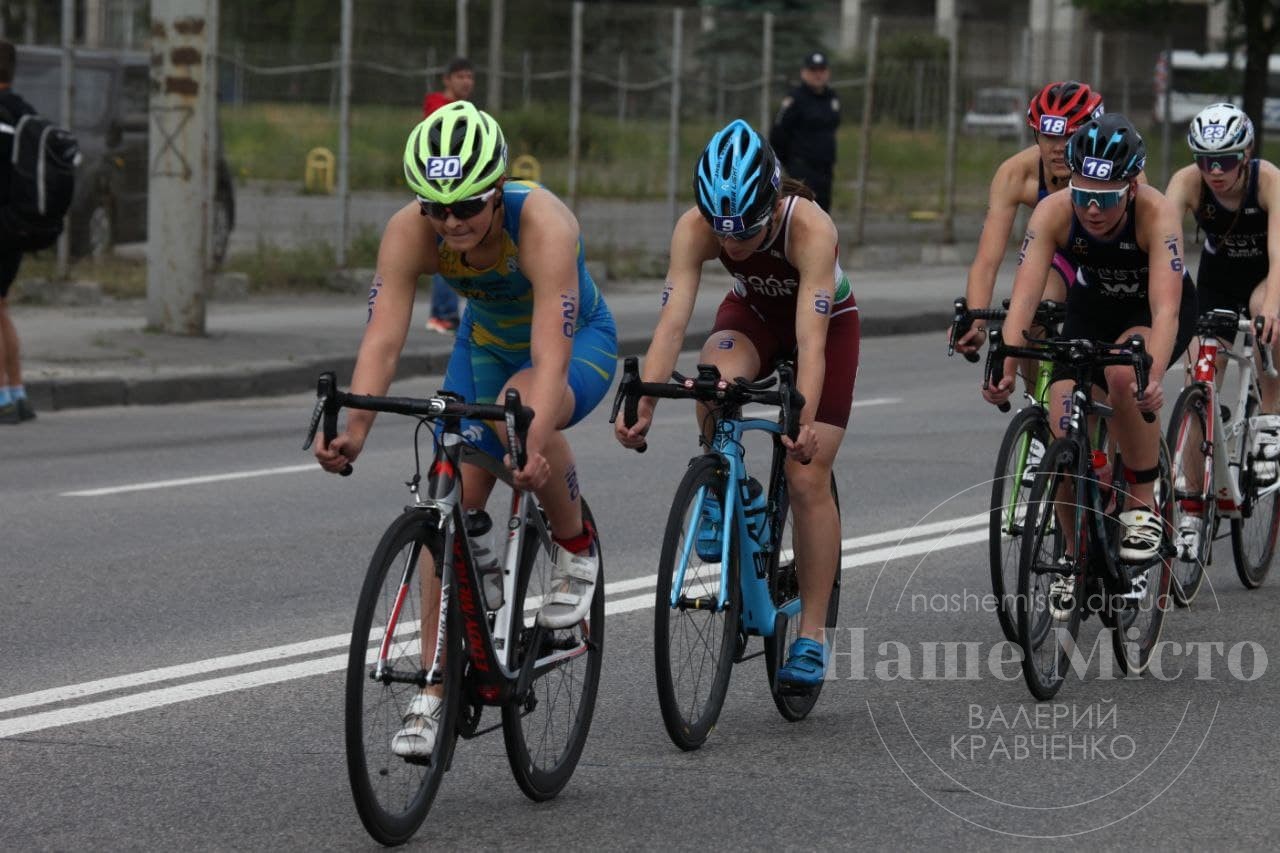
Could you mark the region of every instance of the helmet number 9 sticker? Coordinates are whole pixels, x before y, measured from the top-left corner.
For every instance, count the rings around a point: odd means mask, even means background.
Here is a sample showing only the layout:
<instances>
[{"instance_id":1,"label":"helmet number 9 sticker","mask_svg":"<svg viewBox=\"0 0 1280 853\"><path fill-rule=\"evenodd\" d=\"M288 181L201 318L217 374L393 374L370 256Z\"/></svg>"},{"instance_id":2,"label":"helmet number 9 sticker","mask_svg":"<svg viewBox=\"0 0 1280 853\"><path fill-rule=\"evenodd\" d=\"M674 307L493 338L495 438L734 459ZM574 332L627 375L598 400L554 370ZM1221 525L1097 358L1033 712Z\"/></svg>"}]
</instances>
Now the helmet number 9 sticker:
<instances>
[{"instance_id":1,"label":"helmet number 9 sticker","mask_svg":"<svg viewBox=\"0 0 1280 853\"><path fill-rule=\"evenodd\" d=\"M1107 180L1111 179L1114 166L1113 162L1107 159L1085 156L1081 172L1084 176L1101 180Z\"/></svg>"},{"instance_id":2,"label":"helmet number 9 sticker","mask_svg":"<svg viewBox=\"0 0 1280 853\"><path fill-rule=\"evenodd\" d=\"M1041 116L1039 123L1039 131L1045 134L1058 136L1065 135L1067 128L1067 122L1066 117L1046 114Z\"/></svg>"},{"instance_id":3,"label":"helmet number 9 sticker","mask_svg":"<svg viewBox=\"0 0 1280 853\"><path fill-rule=\"evenodd\" d=\"M453 156L446 157L427 157L426 162L427 179L441 179L456 178L460 176L462 171L461 157Z\"/></svg>"},{"instance_id":4,"label":"helmet number 9 sticker","mask_svg":"<svg viewBox=\"0 0 1280 853\"><path fill-rule=\"evenodd\" d=\"M733 216L729 217L716 217L714 221L714 227L716 231L725 234L731 234L740 232L746 230L741 216Z\"/></svg>"}]
</instances>

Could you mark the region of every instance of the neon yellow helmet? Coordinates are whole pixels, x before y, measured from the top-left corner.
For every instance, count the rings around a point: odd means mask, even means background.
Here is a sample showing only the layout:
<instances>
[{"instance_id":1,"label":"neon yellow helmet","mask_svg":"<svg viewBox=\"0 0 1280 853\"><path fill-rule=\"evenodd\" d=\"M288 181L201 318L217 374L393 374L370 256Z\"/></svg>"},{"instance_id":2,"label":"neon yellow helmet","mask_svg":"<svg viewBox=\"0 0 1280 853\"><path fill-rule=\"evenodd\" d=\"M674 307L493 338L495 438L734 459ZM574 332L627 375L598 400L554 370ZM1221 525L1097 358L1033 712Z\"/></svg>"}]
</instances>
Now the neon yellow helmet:
<instances>
[{"instance_id":1,"label":"neon yellow helmet","mask_svg":"<svg viewBox=\"0 0 1280 853\"><path fill-rule=\"evenodd\" d=\"M443 204L450 204L479 194L490 188L505 174L507 163L507 148L502 131L493 117L466 101L456 101L439 108L415 127L409 135L404 154L404 174L409 187L422 198Z\"/></svg>"}]
</instances>

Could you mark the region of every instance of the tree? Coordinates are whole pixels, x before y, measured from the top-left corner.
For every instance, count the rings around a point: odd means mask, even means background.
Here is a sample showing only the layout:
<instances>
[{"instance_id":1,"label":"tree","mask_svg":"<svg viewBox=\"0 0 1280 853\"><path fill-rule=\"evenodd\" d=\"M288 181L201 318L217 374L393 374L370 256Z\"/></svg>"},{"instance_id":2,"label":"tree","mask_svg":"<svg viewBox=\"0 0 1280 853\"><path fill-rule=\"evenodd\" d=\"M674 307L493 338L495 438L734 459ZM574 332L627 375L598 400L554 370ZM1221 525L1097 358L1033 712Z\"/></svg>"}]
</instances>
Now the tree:
<instances>
[{"instance_id":1,"label":"tree","mask_svg":"<svg viewBox=\"0 0 1280 853\"><path fill-rule=\"evenodd\" d=\"M1280 40L1280 0L1209 0L1210 3L1227 3L1228 19L1233 25L1227 48L1233 51L1243 46L1245 57L1245 69L1240 91L1244 111L1255 119L1255 151L1261 151L1264 133L1264 105L1267 89L1269 56ZM1087 10L1103 19L1119 23L1169 20L1179 4L1170 0L1071 0L1074 6Z\"/></svg>"}]
</instances>

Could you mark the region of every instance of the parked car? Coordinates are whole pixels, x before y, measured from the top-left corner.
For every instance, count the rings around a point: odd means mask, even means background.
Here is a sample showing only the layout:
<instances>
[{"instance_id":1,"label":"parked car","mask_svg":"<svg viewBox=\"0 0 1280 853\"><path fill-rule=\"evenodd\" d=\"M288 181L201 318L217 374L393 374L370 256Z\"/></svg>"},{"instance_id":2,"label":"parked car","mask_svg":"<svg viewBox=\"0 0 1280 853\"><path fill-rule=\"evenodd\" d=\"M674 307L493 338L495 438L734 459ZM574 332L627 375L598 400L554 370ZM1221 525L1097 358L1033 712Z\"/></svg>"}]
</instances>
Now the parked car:
<instances>
[{"instance_id":1,"label":"parked car","mask_svg":"<svg viewBox=\"0 0 1280 853\"><path fill-rule=\"evenodd\" d=\"M83 156L68 225L73 256L100 255L119 243L145 241L147 237L150 62L150 54L134 51L76 49L75 56L73 128ZM12 88L49 119L61 124L62 54L59 48L23 45L17 48L17 66ZM220 137L217 152L212 254L216 265L224 259L235 220L235 198L230 169L222 155Z\"/></svg>"},{"instance_id":2,"label":"parked car","mask_svg":"<svg viewBox=\"0 0 1280 853\"><path fill-rule=\"evenodd\" d=\"M976 90L973 100L962 121L962 131L971 134L981 133L1004 137L1016 137L1021 133L1026 121L1028 98L1020 89L1008 87L987 87Z\"/></svg>"}]
</instances>

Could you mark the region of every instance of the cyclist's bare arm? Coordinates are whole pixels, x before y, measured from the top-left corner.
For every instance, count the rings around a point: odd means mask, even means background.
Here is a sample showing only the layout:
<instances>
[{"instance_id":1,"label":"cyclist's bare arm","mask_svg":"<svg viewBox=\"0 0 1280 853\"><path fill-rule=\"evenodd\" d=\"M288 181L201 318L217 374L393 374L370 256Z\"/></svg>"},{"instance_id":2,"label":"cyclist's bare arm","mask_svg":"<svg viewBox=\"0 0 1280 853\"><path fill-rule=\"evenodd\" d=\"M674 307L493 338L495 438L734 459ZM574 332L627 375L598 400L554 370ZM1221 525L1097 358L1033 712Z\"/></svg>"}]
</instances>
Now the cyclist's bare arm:
<instances>
[{"instance_id":1,"label":"cyclist's bare arm","mask_svg":"<svg viewBox=\"0 0 1280 853\"><path fill-rule=\"evenodd\" d=\"M662 303L653 338L643 363L641 374L642 380L648 382L665 382L675 367L694 308L699 287L703 264L717 257L720 249L719 243L697 209L693 207L678 220L671 239L670 260L662 297Z\"/></svg>"},{"instance_id":2,"label":"cyclist's bare arm","mask_svg":"<svg viewBox=\"0 0 1280 853\"><path fill-rule=\"evenodd\" d=\"M388 222L379 250L375 275L368 296L368 318L365 332L360 345L350 387L352 393L381 396L386 394L392 380L410 327L417 279L422 275L434 273L438 265L435 236L428 219L420 214L417 203L413 201L393 215ZM376 413L353 409L348 413L347 430L362 444Z\"/></svg>"},{"instance_id":3,"label":"cyclist's bare arm","mask_svg":"<svg viewBox=\"0 0 1280 853\"><path fill-rule=\"evenodd\" d=\"M533 285L534 305L531 332L532 383L524 403L536 412L529 432L528 453L541 452L549 436L572 415L565 393L576 323L580 312L577 261L579 227L576 219L564 203L547 190L535 190L529 194L521 213L520 267Z\"/></svg>"},{"instance_id":4,"label":"cyclist's bare arm","mask_svg":"<svg viewBox=\"0 0 1280 853\"><path fill-rule=\"evenodd\" d=\"M796 337L798 349L796 386L805 399L799 422L803 425L814 423L825 377L825 347L831 311L834 305L836 281L834 275L838 234L828 215L815 204L797 204L793 209L792 228L789 233L788 260L798 271L800 275L796 312Z\"/></svg>"},{"instance_id":5,"label":"cyclist's bare arm","mask_svg":"<svg viewBox=\"0 0 1280 853\"><path fill-rule=\"evenodd\" d=\"M1036 206L1031 215L1019 250L1009 311L1003 327L1004 342L1017 347L1025 341L1024 335L1032 326L1035 312L1043 296L1046 281L1057 247L1065 242L1071 223L1072 211L1068 193L1060 193L1049 196Z\"/></svg>"},{"instance_id":6,"label":"cyclist's bare arm","mask_svg":"<svg viewBox=\"0 0 1280 853\"><path fill-rule=\"evenodd\" d=\"M1199 203L1200 189L1200 174L1197 166L1191 165L1180 169L1173 174L1166 189L1164 195L1177 207L1180 216L1186 213L1193 213Z\"/></svg>"},{"instance_id":7,"label":"cyclist's bare arm","mask_svg":"<svg viewBox=\"0 0 1280 853\"><path fill-rule=\"evenodd\" d=\"M974 260L969 269L966 288L966 298L971 308L989 308L993 296L997 275L1012 233L1019 205L1034 207L1036 199L1036 165L1039 161L1038 148L1033 146L1004 161L998 169L990 185L987 210ZM961 352L974 349L981 340L984 322L977 321L966 335L956 343Z\"/></svg>"},{"instance_id":8,"label":"cyclist's bare arm","mask_svg":"<svg viewBox=\"0 0 1280 853\"><path fill-rule=\"evenodd\" d=\"M1280 283L1280 169L1268 161L1259 161L1258 194L1260 206L1268 212L1267 252L1270 264L1265 284L1261 315L1265 317L1263 340L1269 343L1274 342L1280 329Z\"/></svg>"},{"instance_id":9,"label":"cyclist's bare arm","mask_svg":"<svg viewBox=\"0 0 1280 853\"><path fill-rule=\"evenodd\" d=\"M1134 211L1140 225L1137 237L1139 247L1147 251L1149 260L1148 295L1152 318L1152 332L1146 346L1152 360L1149 370L1148 388L1159 388L1174 347L1178 328L1179 312L1185 267L1185 256L1182 250L1182 213L1173 202L1148 185L1140 185Z\"/></svg>"}]
</instances>

